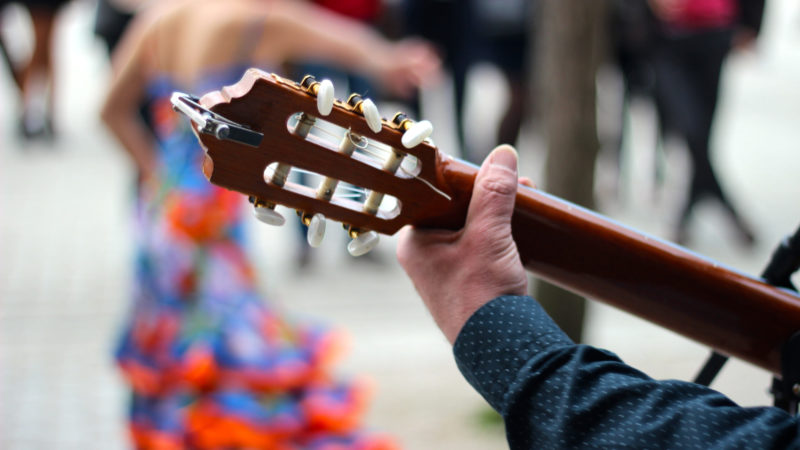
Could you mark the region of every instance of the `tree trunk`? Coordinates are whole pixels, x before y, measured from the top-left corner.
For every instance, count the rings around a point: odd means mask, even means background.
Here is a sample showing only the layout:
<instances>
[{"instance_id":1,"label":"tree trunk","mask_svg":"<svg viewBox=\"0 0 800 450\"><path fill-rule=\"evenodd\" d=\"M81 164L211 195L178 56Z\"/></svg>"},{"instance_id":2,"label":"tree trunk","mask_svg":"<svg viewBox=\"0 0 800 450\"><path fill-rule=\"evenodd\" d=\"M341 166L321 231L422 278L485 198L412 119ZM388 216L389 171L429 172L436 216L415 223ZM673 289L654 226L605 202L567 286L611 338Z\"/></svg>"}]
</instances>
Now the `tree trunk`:
<instances>
[{"instance_id":1,"label":"tree trunk","mask_svg":"<svg viewBox=\"0 0 800 450\"><path fill-rule=\"evenodd\" d=\"M544 187L548 192L588 208L594 207L594 173L599 144L597 134L595 79L602 46L607 5L605 0L540 0L537 13L538 35L535 59L539 70L538 109L548 153L546 162ZM583 298L539 280L536 297L567 334L578 343L582 338L585 304ZM580 259L580 251L576 248L575 257Z\"/></svg>"}]
</instances>

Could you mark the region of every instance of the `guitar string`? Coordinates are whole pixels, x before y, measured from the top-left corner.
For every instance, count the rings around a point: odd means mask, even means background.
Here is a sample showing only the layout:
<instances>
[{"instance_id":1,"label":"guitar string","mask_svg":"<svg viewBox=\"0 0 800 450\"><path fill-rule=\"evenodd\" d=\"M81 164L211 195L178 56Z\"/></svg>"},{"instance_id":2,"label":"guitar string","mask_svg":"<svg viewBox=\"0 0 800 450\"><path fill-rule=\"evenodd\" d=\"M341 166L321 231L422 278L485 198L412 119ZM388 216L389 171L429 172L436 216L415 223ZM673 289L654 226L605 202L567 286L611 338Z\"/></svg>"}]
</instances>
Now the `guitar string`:
<instances>
[{"instance_id":1,"label":"guitar string","mask_svg":"<svg viewBox=\"0 0 800 450\"><path fill-rule=\"evenodd\" d=\"M337 187L337 195L334 197L343 198L358 198L362 197L367 194L367 189L353 186L348 184L338 184ZM326 177L316 172L296 167L294 167L292 171L298 173L310 175L322 178ZM349 191L349 193L338 194L339 190L344 191ZM304 185L309 188L313 188L314 186Z\"/></svg>"},{"instance_id":2,"label":"guitar string","mask_svg":"<svg viewBox=\"0 0 800 450\"><path fill-rule=\"evenodd\" d=\"M370 140L364 136L360 136L361 140L357 144L353 139L353 134L349 127L345 132L348 137L355 147L363 151L363 152L380 160L385 158L389 151L380 148L370 143ZM410 177L419 181L429 187L432 191L450 201L453 200L451 196L436 187L429 181L415 174L413 174L407 169L401 165L399 170ZM311 127L318 130L322 133L326 134L338 140L339 136L315 124ZM384 153L375 152L376 149Z\"/></svg>"},{"instance_id":3,"label":"guitar string","mask_svg":"<svg viewBox=\"0 0 800 450\"><path fill-rule=\"evenodd\" d=\"M426 185L432 190L436 193L447 199L448 201L452 201L452 197L446 193L434 186L432 183L425 179L415 175L411 174L408 170L401 166L399 169L411 177L420 181Z\"/></svg>"},{"instance_id":4,"label":"guitar string","mask_svg":"<svg viewBox=\"0 0 800 450\"><path fill-rule=\"evenodd\" d=\"M381 149L370 143L369 139L364 136L360 136L360 141L357 143L354 138L350 128L347 128L345 133L352 144L357 148L367 154L379 160L384 160L386 156L389 152ZM340 136L315 124L311 127L335 139L339 139ZM383 155L375 150L383 151Z\"/></svg>"}]
</instances>

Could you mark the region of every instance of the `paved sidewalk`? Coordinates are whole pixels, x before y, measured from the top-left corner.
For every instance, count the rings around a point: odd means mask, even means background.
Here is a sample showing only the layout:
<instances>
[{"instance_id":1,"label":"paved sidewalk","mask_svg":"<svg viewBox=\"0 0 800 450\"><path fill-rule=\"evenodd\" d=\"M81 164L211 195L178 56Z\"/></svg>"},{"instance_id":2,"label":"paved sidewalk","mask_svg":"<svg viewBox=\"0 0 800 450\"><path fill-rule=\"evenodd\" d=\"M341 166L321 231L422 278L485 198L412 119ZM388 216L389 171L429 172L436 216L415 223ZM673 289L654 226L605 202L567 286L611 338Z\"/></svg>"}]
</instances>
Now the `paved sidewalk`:
<instances>
[{"instance_id":1,"label":"paved sidewalk","mask_svg":"<svg viewBox=\"0 0 800 450\"><path fill-rule=\"evenodd\" d=\"M89 34L89 4L77 3L69 8L59 35L59 67L63 69L58 119L60 135L54 147L24 144L15 137L15 111L8 74L0 70L0 96L7 106L0 113L0 449L111 449L127 447L123 425L125 392L109 354L128 300L131 244L128 220L131 173L128 162L95 119L108 74L101 49ZM266 228L253 221L254 254L269 296L292 315L315 317L350 331L352 350L339 369L342 374L365 374L375 380L377 389L369 426L394 434L410 449L447 448L472 449L505 448L502 430L480 425L478 417L486 408L456 370L447 342L440 336L393 257L393 239L384 239L377 252L382 264L354 261L344 251L344 238L330 234L307 272L294 271L294 230ZM695 250L748 273L759 273L775 243L800 224L800 31L800 6L789 0L772 1L761 54L731 59L728 67L714 158L726 186L759 233L759 246L750 252L730 244L732 236L720 212L711 205L695 214L692 245ZM588 334L591 343L609 348L656 378L691 379L708 352L705 348L606 306L591 304ZM657 235L667 234L685 182L679 150L670 154L665 188L656 192L646 169L650 160L647 104L634 106L634 148L642 150L626 157L627 189L622 201L602 201L605 210L618 220ZM734 360L714 385L744 405L767 404L768 373ZM536 140L529 137L520 145L525 173L537 177L541 159L533 150ZM452 143L444 111L431 112L439 145L445 148ZM482 75L488 84L497 79L489 72ZM493 117L477 116L488 124Z\"/></svg>"}]
</instances>

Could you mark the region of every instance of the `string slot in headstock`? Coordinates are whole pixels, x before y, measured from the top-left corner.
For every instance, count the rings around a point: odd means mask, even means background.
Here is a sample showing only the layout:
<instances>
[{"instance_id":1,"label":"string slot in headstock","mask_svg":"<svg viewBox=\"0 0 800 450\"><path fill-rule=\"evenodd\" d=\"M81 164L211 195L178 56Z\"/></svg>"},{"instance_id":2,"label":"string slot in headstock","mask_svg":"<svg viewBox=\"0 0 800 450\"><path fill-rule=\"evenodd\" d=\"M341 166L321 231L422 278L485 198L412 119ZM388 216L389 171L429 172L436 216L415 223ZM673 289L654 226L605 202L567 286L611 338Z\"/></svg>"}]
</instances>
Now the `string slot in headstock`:
<instances>
[{"instance_id":1,"label":"string slot in headstock","mask_svg":"<svg viewBox=\"0 0 800 450\"><path fill-rule=\"evenodd\" d=\"M427 138L427 132L423 127L414 135L419 142L409 146L402 142L403 135L411 130L412 120L395 123L386 119L376 119L376 110L366 100L352 96L349 103L336 101L327 116L316 104L322 91L312 88L251 68L239 82L202 96L199 103L216 114L263 134L264 138L256 149L234 142L218 140L195 129L207 153L203 171L213 183L246 194L262 203L262 216L275 204L303 212L308 222L317 214L347 225L362 242L367 240L370 230L391 235L408 223L450 223L449 214L455 202L464 202L452 197L450 188L441 181L439 165L443 158ZM299 184L293 174L303 171L315 173L318 184ZM364 189L364 196L357 201L347 195L345 184ZM274 164L274 168L265 183L263 170Z\"/></svg>"},{"instance_id":2,"label":"string slot in headstock","mask_svg":"<svg viewBox=\"0 0 800 450\"><path fill-rule=\"evenodd\" d=\"M295 168L292 172L297 175L298 180L288 181L280 187L287 192L306 197L315 204L314 211L321 209L321 204L326 202L332 205L348 209L357 213L365 213L375 216L378 220L390 221L399 215L401 211L401 203L396 197L361 187L337 182L337 189L328 196L321 196L318 187L331 178L314 172L303 169ZM275 162L268 165L264 171L264 183L270 183L275 171L282 164ZM380 198L380 202L374 204L374 209L369 212L365 206L371 199Z\"/></svg>"},{"instance_id":3,"label":"string slot in headstock","mask_svg":"<svg viewBox=\"0 0 800 450\"><path fill-rule=\"evenodd\" d=\"M397 149L376 139L357 134L338 125L317 117L310 116L306 113L297 112L291 115L287 121L287 130L292 134L302 138L318 147L350 156L357 161L382 170L404 179L414 178L420 174L422 168L418 158L403 151Z\"/></svg>"}]
</instances>

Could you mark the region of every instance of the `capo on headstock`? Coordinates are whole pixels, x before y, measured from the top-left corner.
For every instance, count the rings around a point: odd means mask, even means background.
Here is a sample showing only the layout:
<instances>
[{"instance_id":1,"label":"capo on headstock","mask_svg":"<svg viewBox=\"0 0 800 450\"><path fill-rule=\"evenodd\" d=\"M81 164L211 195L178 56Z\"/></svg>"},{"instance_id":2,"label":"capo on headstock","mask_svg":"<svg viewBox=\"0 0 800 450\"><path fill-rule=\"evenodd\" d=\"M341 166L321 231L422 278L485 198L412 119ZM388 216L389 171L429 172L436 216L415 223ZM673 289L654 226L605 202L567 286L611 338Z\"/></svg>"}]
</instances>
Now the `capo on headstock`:
<instances>
[{"instance_id":1,"label":"capo on headstock","mask_svg":"<svg viewBox=\"0 0 800 450\"><path fill-rule=\"evenodd\" d=\"M199 132L215 136L217 139L230 141L254 147L259 147L263 138L263 134L251 130L242 125L227 119L201 106L198 98L181 92L174 92L170 100L175 110L180 112L187 116L196 126Z\"/></svg>"}]
</instances>

